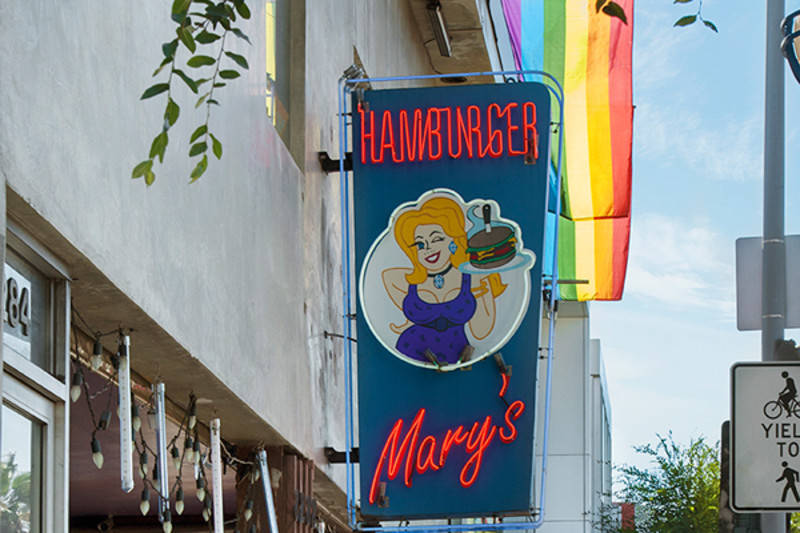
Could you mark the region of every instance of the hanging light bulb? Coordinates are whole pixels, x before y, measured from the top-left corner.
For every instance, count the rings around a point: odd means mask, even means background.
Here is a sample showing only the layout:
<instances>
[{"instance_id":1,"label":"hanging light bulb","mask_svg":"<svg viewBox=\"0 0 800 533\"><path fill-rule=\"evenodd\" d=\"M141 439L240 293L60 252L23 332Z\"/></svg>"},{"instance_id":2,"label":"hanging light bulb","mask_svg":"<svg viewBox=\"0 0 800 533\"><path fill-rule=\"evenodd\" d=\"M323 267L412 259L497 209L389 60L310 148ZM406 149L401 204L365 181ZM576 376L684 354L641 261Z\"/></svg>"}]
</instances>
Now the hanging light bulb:
<instances>
[{"instance_id":1,"label":"hanging light bulb","mask_svg":"<svg viewBox=\"0 0 800 533\"><path fill-rule=\"evenodd\" d=\"M197 419L196 414L197 411L196 406L196 400L192 399L189 410L188 429L191 430L195 427Z\"/></svg>"},{"instance_id":2,"label":"hanging light bulb","mask_svg":"<svg viewBox=\"0 0 800 533\"><path fill-rule=\"evenodd\" d=\"M169 510L164 512L162 525L163 533L171 533L173 528L171 521L171 514Z\"/></svg>"},{"instance_id":3,"label":"hanging light bulb","mask_svg":"<svg viewBox=\"0 0 800 533\"><path fill-rule=\"evenodd\" d=\"M193 462L197 465L200 461L199 440L195 440L193 444Z\"/></svg>"},{"instance_id":4,"label":"hanging light bulb","mask_svg":"<svg viewBox=\"0 0 800 533\"><path fill-rule=\"evenodd\" d=\"M80 396L82 387L84 382L82 372L76 371L73 375L71 384L70 393L71 401L76 402Z\"/></svg>"},{"instance_id":5,"label":"hanging light bulb","mask_svg":"<svg viewBox=\"0 0 800 533\"><path fill-rule=\"evenodd\" d=\"M206 493L205 486L205 481L202 477L196 480L196 490L197 488L196 496L199 501L202 502L205 500Z\"/></svg>"},{"instance_id":6,"label":"hanging light bulb","mask_svg":"<svg viewBox=\"0 0 800 533\"><path fill-rule=\"evenodd\" d=\"M94 343L93 349L93 353L90 359L90 362L92 370L97 371L102 364L103 358L102 360L103 347L101 342L99 338L97 338Z\"/></svg>"},{"instance_id":7,"label":"hanging light bulb","mask_svg":"<svg viewBox=\"0 0 800 533\"><path fill-rule=\"evenodd\" d=\"M103 465L104 459L99 441L93 436L91 444L92 458L94 463L98 469L101 469Z\"/></svg>"},{"instance_id":8,"label":"hanging light bulb","mask_svg":"<svg viewBox=\"0 0 800 533\"><path fill-rule=\"evenodd\" d=\"M143 478L147 475L148 467L148 455L146 451L143 451L140 455L139 461L140 463L139 473L141 478Z\"/></svg>"},{"instance_id":9,"label":"hanging light bulb","mask_svg":"<svg viewBox=\"0 0 800 533\"><path fill-rule=\"evenodd\" d=\"M245 522L250 522L248 521L252 518L253 512L254 503L252 499L248 499L245 506L244 515Z\"/></svg>"},{"instance_id":10,"label":"hanging light bulb","mask_svg":"<svg viewBox=\"0 0 800 533\"><path fill-rule=\"evenodd\" d=\"M173 465L176 471L179 471L181 466L181 462L180 453L177 447L178 446L173 445L171 449L171 454L173 461Z\"/></svg>"},{"instance_id":11,"label":"hanging light bulb","mask_svg":"<svg viewBox=\"0 0 800 533\"><path fill-rule=\"evenodd\" d=\"M193 462L193 441L191 437L187 436L184 443L184 450L185 456L187 461L191 463Z\"/></svg>"},{"instance_id":12,"label":"hanging light bulb","mask_svg":"<svg viewBox=\"0 0 800 533\"><path fill-rule=\"evenodd\" d=\"M178 514L181 515L183 514L185 502L184 501L184 493L181 485L176 492L176 496L175 509Z\"/></svg>"},{"instance_id":13,"label":"hanging light bulb","mask_svg":"<svg viewBox=\"0 0 800 533\"><path fill-rule=\"evenodd\" d=\"M142 422L140 417L138 404L134 401L131 406L132 426L134 432L139 432L141 428Z\"/></svg>"},{"instance_id":14,"label":"hanging light bulb","mask_svg":"<svg viewBox=\"0 0 800 533\"><path fill-rule=\"evenodd\" d=\"M102 413L98 422L98 429L103 430L107 430L110 424L111 417L111 413L108 409L102 412Z\"/></svg>"},{"instance_id":15,"label":"hanging light bulb","mask_svg":"<svg viewBox=\"0 0 800 533\"><path fill-rule=\"evenodd\" d=\"M149 490L146 486L141 493L140 510L143 516L148 514L150 507L150 494Z\"/></svg>"},{"instance_id":16,"label":"hanging light bulb","mask_svg":"<svg viewBox=\"0 0 800 533\"><path fill-rule=\"evenodd\" d=\"M206 498L204 502L204 508L202 514L203 518L207 523L209 521L212 513L211 512L211 499L207 497Z\"/></svg>"}]
</instances>

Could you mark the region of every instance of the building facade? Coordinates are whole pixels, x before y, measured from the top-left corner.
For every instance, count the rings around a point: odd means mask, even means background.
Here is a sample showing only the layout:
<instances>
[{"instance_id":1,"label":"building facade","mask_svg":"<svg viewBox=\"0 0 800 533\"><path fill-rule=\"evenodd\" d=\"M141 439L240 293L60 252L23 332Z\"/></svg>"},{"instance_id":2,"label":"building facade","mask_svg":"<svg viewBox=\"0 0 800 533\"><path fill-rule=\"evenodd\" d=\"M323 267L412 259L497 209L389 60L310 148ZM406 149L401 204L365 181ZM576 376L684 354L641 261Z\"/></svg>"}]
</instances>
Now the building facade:
<instances>
[{"instance_id":1,"label":"building facade","mask_svg":"<svg viewBox=\"0 0 800 533\"><path fill-rule=\"evenodd\" d=\"M221 105L211 110L210 127L225 147L221 161L213 157L203 178L187 184L194 163L187 155L190 134L204 119L192 106L197 97L181 84L170 94L182 107L154 185L130 179L131 169L146 156L153 136L161 131L164 98L139 99L163 57L160 44L176 36L167 2L55 3L33 0L0 6L0 108L0 204L6 213L0 225L5 267L0 429L5 473L19 480L15 503L3 509L5 526L31 532L159 530L156 493L142 494L146 484L137 474L132 492L120 491L120 445L115 368L127 335L134 399L143 420L131 462L153 483L155 428L146 413L152 408L152 385L163 382L166 392L167 435L184 462L169 472L172 501L182 488L187 502L182 517L173 506L174 526L183 531L208 530L197 473L206 476L210 420L219 419L227 460L223 479L226 528L240 527L250 504L258 529L265 532L267 511L261 508L253 450L266 449L280 531L346 531L344 465L330 462L325 450L345 448L341 225L339 176L322 171L318 153L338 154L337 80L354 64L371 77L498 70L508 66L509 47L498 12L500 1L458 0L443 2L442 12L451 41L452 57L440 55L424 0L362 1L250 1L251 19L236 21L249 40L229 38L228 49L247 58L250 68L217 94ZM186 458L187 437L200 442L201 468ZM564 336L584 340L589 317L580 317ZM584 373L579 394L592 392L593 410L603 396ZM583 450L583 460L593 482L599 473ZM587 354L581 371L601 368ZM104 347L99 360L91 361L97 339ZM589 428L584 426L585 446L607 446L591 442ZM601 423L585 413L579 424ZM492 79L447 80L470 83Z\"/></svg>"}]
</instances>

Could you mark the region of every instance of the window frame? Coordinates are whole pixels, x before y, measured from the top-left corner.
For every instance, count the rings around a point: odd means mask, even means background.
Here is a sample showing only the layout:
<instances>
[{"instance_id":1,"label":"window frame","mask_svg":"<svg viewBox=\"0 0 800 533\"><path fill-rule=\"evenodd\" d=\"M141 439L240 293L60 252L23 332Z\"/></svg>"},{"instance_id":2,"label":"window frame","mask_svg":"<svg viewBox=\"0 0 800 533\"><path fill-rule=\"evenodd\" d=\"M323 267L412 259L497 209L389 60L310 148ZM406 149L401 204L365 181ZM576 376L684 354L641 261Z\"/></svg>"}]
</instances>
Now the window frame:
<instances>
[{"instance_id":1,"label":"window frame","mask_svg":"<svg viewBox=\"0 0 800 533\"><path fill-rule=\"evenodd\" d=\"M51 358L50 372L10 349L3 349L2 402L44 424L42 440L42 457L41 531L67 533L69 522L69 375L70 362L69 341L71 300L70 293L70 278L66 266L18 224L7 218L6 248L27 262L50 280L50 318L48 346Z\"/></svg>"}]
</instances>

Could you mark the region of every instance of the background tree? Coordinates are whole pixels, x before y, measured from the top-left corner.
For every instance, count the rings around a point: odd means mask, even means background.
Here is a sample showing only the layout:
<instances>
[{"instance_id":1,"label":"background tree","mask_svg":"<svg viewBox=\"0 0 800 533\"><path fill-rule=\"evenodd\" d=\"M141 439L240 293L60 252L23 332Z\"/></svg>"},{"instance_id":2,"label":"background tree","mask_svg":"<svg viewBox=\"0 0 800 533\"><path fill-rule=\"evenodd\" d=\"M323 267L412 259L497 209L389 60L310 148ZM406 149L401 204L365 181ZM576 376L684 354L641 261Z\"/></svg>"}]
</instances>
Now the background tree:
<instances>
[{"instance_id":1,"label":"background tree","mask_svg":"<svg viewBox=\"0 0 800 533\"><path fill-rule=\"evenodd\" d=\"M675 442L670 431L666 436L657 435L656 443L634 447L636 451L648 457L652 466L646 469L627 465L617 469L622 487L617 494L618 500L636 504L636 533L718 533L718 508L720 471L719 444L710 445L701 437L693 439L685 446ZM629 531L610 520L601 518L601 529L607 533Z\"/></svg>"}]
</instances>

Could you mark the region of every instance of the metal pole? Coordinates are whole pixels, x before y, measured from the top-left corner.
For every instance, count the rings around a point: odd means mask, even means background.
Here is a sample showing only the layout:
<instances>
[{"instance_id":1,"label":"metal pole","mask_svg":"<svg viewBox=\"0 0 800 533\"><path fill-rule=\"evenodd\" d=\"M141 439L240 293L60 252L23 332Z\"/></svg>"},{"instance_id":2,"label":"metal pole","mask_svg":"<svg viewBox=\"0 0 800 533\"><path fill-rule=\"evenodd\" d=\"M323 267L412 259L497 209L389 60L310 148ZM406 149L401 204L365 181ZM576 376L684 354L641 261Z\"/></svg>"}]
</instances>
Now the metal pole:
<instances>
[{"instance_id":1,"label":"metal pole","mask_svg":"<svg viewBox=\"0 0 800 533\"><path fill-rule=\"evenodd\" d=\"M785 323L785 297L786 291L784 225L784 69L780 46L781 40L780 24L784 14L784 0L767 0L766 19L765 121L764 138L764 183L762 268L762 361L776 361L776 342L783 339ZM765 513L761 515L761 533L786 533L785 513Z\"/></svg>"}]
</instances>

